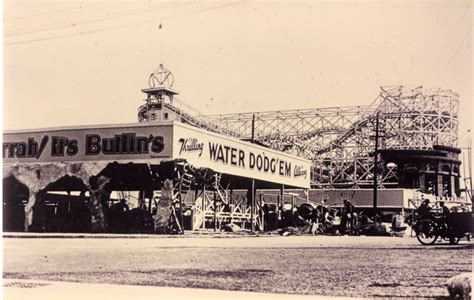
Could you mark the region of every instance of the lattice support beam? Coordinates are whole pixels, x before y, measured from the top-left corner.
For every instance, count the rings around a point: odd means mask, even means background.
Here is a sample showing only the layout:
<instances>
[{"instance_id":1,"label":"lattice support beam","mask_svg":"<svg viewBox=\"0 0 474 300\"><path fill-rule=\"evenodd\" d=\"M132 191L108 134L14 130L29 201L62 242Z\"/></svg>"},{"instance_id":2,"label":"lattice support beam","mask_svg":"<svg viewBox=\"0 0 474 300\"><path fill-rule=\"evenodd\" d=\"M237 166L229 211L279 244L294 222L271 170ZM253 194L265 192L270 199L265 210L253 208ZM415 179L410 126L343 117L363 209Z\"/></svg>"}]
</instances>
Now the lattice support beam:
<instances>
[{"instance_id":1,"label":"lattice support beam","mask_svg":"<svg viewBox=\"0 0 474 300\"><path fill-rule=\"evenodd\" d=\"M371 186L373 181L374 128L376 113L379 112L380 135L379 145L382 150L390 149L413 150L433 149L434 145L457 147L458 125L459 95L449 90L426 90L421 87L409 88L402 86L382 87L380 94L371 105L298 110L276 111L202 116L205 120L236 133L242 138L250 138L252 130L251 125L253 116L255 116L255 134L257 141L275 149L307 158L313 161L312 176L312 185L316 188L320 187L329 188L348 187L357 188ZM399 178L396 169L380 166L382 172L380 180L382 187L395 187Z\"/></svg>"}]
</instances>

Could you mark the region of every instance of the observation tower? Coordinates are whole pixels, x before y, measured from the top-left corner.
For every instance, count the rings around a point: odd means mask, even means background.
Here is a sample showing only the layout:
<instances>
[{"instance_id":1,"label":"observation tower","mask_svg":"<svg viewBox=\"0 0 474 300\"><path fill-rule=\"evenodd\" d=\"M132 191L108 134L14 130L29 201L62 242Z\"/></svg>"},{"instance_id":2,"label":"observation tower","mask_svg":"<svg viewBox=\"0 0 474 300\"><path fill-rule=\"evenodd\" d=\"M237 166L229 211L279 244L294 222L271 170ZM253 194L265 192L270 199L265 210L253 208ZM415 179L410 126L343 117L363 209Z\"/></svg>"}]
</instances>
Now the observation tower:
<instances>
[{"instance_id":1,"label":"observation tower","mask_svg":"<svg viewBox=\"0 0 474 300\"><path fill-rule=\"evenodd\" d=\"M160 122L165 121L178 120L179 118L174 111L169 108L173 106L173 97L179 93L172 88L174 83L174 78L172 72L164 67L161 63L158 69L151 73L148 82L150 87L140 90L146 94L147 98L145 99L146 103L140 106L138 110L138 122Z\"/></svg>"}]
</instances>

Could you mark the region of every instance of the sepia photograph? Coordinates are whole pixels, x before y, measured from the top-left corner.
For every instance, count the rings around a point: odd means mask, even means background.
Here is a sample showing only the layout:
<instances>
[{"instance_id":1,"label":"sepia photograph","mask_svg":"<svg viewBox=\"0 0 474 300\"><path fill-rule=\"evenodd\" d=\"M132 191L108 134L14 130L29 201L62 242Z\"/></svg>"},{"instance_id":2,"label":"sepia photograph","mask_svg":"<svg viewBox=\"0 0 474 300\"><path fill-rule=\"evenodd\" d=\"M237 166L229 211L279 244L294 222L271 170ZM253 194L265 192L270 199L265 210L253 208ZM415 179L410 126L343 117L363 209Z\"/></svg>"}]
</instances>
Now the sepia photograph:
<instances>
[{"instance_id":1,"label":"sepia photograph","mask_svg":"<svg viewBox=\"0 0 474 300\"><path fill-rule=\"evenodd\" d=\"M473 116L473 4L471 0L318 0L312 1L242 0L185 1L173 0L3 0L2 161L2 298L6 300L235 299L472 299L473 244L472 120Z\"/></svg>"}]
</instances>

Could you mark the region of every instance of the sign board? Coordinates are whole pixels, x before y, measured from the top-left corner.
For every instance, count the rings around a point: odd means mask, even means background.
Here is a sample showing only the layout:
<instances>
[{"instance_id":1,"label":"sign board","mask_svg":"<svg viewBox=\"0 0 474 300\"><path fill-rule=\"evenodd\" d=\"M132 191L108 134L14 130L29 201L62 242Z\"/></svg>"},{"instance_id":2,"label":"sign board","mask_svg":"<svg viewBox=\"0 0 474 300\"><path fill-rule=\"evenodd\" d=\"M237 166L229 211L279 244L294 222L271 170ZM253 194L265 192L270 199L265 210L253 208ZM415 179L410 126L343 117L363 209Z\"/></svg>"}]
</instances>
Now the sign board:
<instances>
[{"instance_id":1,"label":"sign board","mask_svg":"<svg viewBox=\"0 0 474 300\"><path fill-rule=\"evenodd\" d=\"M303 188L310 188L310 161L226 136L174 122L158 124L134 124L88 127L80 127L61 129L49 129L29 131L6 132L3 136L3 164L26 163L75 162L92 161L142 162L157 163L161 160L181 158L185 159L195 167L206 167L222 173Z\"/></svg>"},{"instance_id":2,"label":"sign board","mask_svg":"<svg viewBox=\"0 0 474 300\"><path fill-rule=\"evenodd\" d=\"M67 162L78 161L125 161L171 158L172 148L172 124L150 126L138 124L129 125L103 126L94 128L88 127L80 127L68 129L49 129L26 132L11 132L3 134L3 164L18 162L23 163Z\"/></svg>"},{"instance_id":3,"label":"sign board","mask_svg":"<svg viewBox=\"0 0 474 300\"><path fill-rule=\"evenodd\" d=\"M246 142L230 137L213 133L196 128L184 125L180 123L176 123L173 130L173 157L186 159L191 165L199 167L208 167L218 172L282 184L289 186L294 186L304 188L310 188L310 161L305 159L294 156Z\"/></svg>"}]
</instances>

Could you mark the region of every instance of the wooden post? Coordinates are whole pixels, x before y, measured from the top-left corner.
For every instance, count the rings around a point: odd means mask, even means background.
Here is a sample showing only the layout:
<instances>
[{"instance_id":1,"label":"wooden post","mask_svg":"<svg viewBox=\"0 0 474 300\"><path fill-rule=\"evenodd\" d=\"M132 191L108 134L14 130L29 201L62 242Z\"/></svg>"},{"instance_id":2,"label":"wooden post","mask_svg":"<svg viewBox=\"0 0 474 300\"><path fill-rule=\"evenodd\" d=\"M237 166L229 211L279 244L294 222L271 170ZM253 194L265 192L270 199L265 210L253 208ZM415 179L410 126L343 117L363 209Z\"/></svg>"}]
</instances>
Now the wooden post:
<instances>
[{"instance_id":1,"label":"wooden post","mask_svg":"<svg viewBox=\"0 0 474 300\"><path fill-rule=\"evenodd\" d=\"M203 185L202 202L203 219L203 229L206 229L205 225L206 219L206 213L207 209L206 204L206 192L205 185Z\"/></svg>"},{"instance_id":2,"label":"wooden post","mask_svg":"<svg viewBox=\"0 0 474 300\"><path fill-rule=\"evenodd\" d=\"M282 196L278 194L277 197L277 209L276 207L277 211L277 216L278 218L278 213L280 209L281 197Z\"/></svg>"},{"instance_id":3,"label":"wooden post","mask_svg":"<svg viewBox=\"0 0 474 300\"><path fill-rule=\"evenodd\" d=\"M214 191L213 196L213 215L214 229L215 233L217 230L217 214L216 197L216 191Z\"/></svg>"},{"instance_id":4,"label":"wooden post","mask_svg":"<svg viewBox=\"0 0 474 300\"><path fill-rule=\"evenodd\" d=\"M141 209L143 209L146 205L144 201L145 201L145 192L142 190L139 191L138 200L138 207Z\"/></svg>"},{"instance_id":5,"label":"wooden post","mask_svg":"<svg viewBox=\"0 0 474 300\"><path fill-rule=\"evenodd\" d=\"M253 233L255 230L254 214L255 202L255 190L254 192L255 186L255 179L252 179L251 190L251 232Z\"/></svg>"},{"instance_id":6,"label":"wooden post","mask_svg":"<svg viewBox=\"0 0 474 300\"><path fill-rule=\"evenodd\" d=\"M233 197L233 188L230 189L229 198L229 204L231 212L230 217L230 221L232 225L234 222L235 203L235 201Z\"/></svg>"},{"instance_id":7,"label":"wooden post","mask_svg":"<svg viewBox=\"0 0 474 300\"><path fill-rule=\"evenodd\" d=\"M281 185L280 192L280 194L278 198L278 205L277 209L278 213L278 219L280 222L281 218L281 206L283 205L284 199L284 192L285 186L283 185Z\"/></svg>"},{"instance_id":8,"label":"wooden post","mask_svg":"<svg viewBox=\"0 0 474 300\"><path fill-rule=\"evenodd\" d=\"M291 215L293 226L296 226L295 219L294 211L295 209L295 202L296 198L293 194L292 197L292 204Z\"/></svg>"},{"instance_id":9,"label":"wooden post","mask_svg":"<svg viewBox=\"0 0 474 300\"><path fill-rule=\"evenodd\" d=\"M198 189L196 186L196 189L194 191L194 198L193 203L196 205L193 205L193 209L192 216L193 214L192 223L192 230L199 229L195 227L195 224L194 224L197 219L197 213L196 215L197 209L197 205L198 193Z\"/></svg>"},{"instance_id":10,"label":"wooden post","mask_svg":"<svg viewBox=\"0 0 474 300\"><path fill-rule=\"evenodd\" d=\"M181 229L181 233L184 234L184 225L183 210L182 193L182 183L180 180L179 187L179 193L178 197L180 209L179 208L180 214L180 221L179 219Z\"/></svg>"},{"instance_id":11,"label":"wooden post","mask_svg":"<svg viewBox=\"0 0 474 300\"><path fill-rule=\"evenodd\" d=\"M152 209L154 194L153 190L147 190L145 195L149 197L148 210L151 214L152 213Z\"/></svg>"},{"instance_id":12,"label":"wooden post","mask_svg":"<svg viewBox=\"0 0 474 300\"><path fill-rule=\"evenodd\" d=\"M263 198L263 194L260 194L259 205L260 209L259 211L261 230L264 231L265 229L264 223L265 217L262 202L264 201Z\"/></svg>"}]
</instances>

